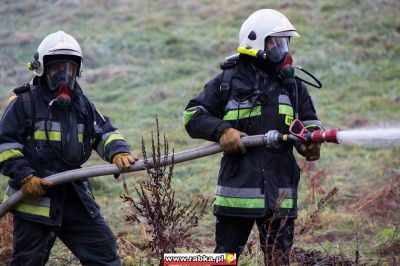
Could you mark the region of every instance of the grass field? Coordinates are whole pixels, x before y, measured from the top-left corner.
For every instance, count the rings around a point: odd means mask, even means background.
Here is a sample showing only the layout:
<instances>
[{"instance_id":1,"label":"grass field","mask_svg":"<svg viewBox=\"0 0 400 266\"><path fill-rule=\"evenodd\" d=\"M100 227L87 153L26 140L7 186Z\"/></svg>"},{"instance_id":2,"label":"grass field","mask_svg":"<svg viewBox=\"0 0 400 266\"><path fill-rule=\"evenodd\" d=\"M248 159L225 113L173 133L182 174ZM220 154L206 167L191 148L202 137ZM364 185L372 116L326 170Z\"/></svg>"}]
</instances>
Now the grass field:
<instances>
[{"instance_id":1,"label":"grass field","mask_svg":"<svg viewBox=\"0 0 400 266\"><path fill-rule=\"evenodd\" d=\"M142 137L148 142L155 125L155 113L159 118L161 131L167 135L170 147L180 151L206 144L206 141L193 140L187 135L182 124L182 113L188 101L202 90L204 83L219 72L218 66L225 56L235 53L240 25L253 11L262 8L274 8L286 14L302 36L290 42L295 65L301 65L319 77L324 86L321 90L309 88L321 120L327 128L338 127L344 129L399 126L400 82L400 2L396 0L362 0L246 1L231 0L211 1L207 0L169 1L123 0L12 1L0 0L0 96L4 99L0 110L5 108L5 100L10 90L19 85L30 81L32 75L24 65L30 61L39 43L47 34L60 30L72 34L81 44L84 56L84 72L80 82L89 98L93 100L102 113L111 117L135 152L140 154ZM350 146L323 144L321 160L311 165L299 157L299 163L304 170L300 186L300 215L297 228L310 223L306 216L315 210L317 202L336 186L339 191L305 233L296 235L295 247L309 250L318 250L325 254L338 255L355 260L359 250L359 265L393 265L400 264L400 234L398 228L400 220L400 170L399 143L380 145L367 144ZM176 165L172 184L178 198L183 201L213 196L218 170L220 155L213 156ZM122 183L108 176L94 179L95 197L102 207L102 211L117 236L128 237L137 234L139 229L124 222L127 207L118 196L124 193ZM205 253L213 250L214 218L210 209L193 233L193 237ZM57 242L48 265L76 264L76 262L61 244ZM245 252L241 265L256 265L262 261L261 253L253 250ZM125 175L130 192L147 176L143 172ZM138 250L134 258L123 258L126 264L138 265L146 254ZM86 165L104 164L96 154ZM317 185L312 185L312 176L322 170ZM0 179L0 189L5 190L7 178Z\"/></svg>"}]
</instances>

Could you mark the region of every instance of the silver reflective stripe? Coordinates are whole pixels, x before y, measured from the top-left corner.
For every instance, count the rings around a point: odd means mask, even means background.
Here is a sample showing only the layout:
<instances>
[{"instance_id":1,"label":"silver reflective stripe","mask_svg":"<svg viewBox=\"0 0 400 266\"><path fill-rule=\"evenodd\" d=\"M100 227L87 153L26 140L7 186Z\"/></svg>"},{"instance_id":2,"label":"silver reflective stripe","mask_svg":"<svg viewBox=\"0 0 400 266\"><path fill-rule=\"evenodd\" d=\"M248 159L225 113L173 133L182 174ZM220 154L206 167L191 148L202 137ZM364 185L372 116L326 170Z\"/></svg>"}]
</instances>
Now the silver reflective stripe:
<instances>
[{"instance_id":1,"label":"silver reflective stripe","mask_svg":"<svg viewBox=\"0 0 400 266\"><path fill-rule=\"evenodd\" d=\"M50 131L56 131L60 132L61 130L61 126L59 122L55 122L49 121L47 123L47 130ZM40 121L36 123L35 124L35 131L38 130L45 130L45 121Z\"/></svg>"},{"instance_id":2,"label":"silver reflective stripe","mask_svg":"<svg viewBox=\"0 0 400 266\"><path fill-rule=\"evenodd\" d=\"M279 97L279 104L286 104L291 106L292 105L288 96L284 94L280 94Z\"/></svg>"},{"instance_id":3,"label":"silver reflective stripe","mask_svg":"<svg viewBox=\"0 0 400 266\"><path fill-rule=\"evenodd\" d=\"M84 125L82 124L77 124L77 129L78 133L83 133L84 131Z\"/></svg>"},{"instance_id":4,"label":"silver reflective stripe","mask_svg":"<svg viewBox=\"0 0 400 266\"><path fill-rule=\"evenodd\" d=\"M36 198L25 199L21 202L28 204L38 206L46 207L50 207L50 205L51 199L47 197L40 197ZM9 186L7 186L6 193L10 198L17 190L14 189Z\"/></svg>"},{"instance_id":5,"label":"silver reflective stripe","mask_svg":"<svg viewBox=\"0 0 400 266\"><path fill-rule=\"evenodd\" d=\"M294 189L290 188L279 188L279 196L285 195L284 196L284 198L292 198L296 197L296 194Z\"/></svg>"},{"instance_id":6,"label":"silver reflective stripe","mask_svg":"<svg viewBox=\"0 0 400 266\"><path fill-rule=\"evenodd\" d=\"M17 149L22 150L24 146L19 143L3 143L5 144L0 144L0 152L1 152L12 149Z\"/></svg>"},{"instance_id":7,"label":"silver reflective stripe","mask_svg":"<svg viewBox=\"0 0 400 266\"><path fill-rule=\"evenodd\" d=\"M261 189L259 188L236 188L221 186L218 185L216 189L216 195L228 197L247 198L263 198L266 196L265 195L261 193Z\"/></svg>"},{"instance_id":8,"label":"silver reflective stripe","mask_svg":"<svg viewBox=\"0 0 400 266\"><path fill-rule=\"evenodd\" d=\"M100 157L104 159L104 152L105 154L104 147L104 143L108 138L110 136L113 134L120 134L119 131L120 130L115 130L115 131L107 133L102 135L102 139L101 140L98 144L96 148L96 150Z\"/></svg>"},{"instance_id":9,"label":"silver reflective stripe","mask_svg":"<svg viewBox=\"0 0 400 266\"><path fill-rule=\"evenodd\" d=\"M322 126L322 125L320 121L318 120L304 120L306 121L302 121L303 125L305 126L314 125L323 127Z\"/></svg>"},{"instance_id":10,"label":"silver reflective stripe","mask_svg":"<svg viewBox=\"0 0 400 266\"><path fill-rule=\"evenodd\" d=\"M245 109L252 108L253 106L253 105L249 99L244 101L238 102L237 101L232 99L232 100L229 101L225 107L225 112L229 111L230 110Z\"/></svg>"}]
</instances>

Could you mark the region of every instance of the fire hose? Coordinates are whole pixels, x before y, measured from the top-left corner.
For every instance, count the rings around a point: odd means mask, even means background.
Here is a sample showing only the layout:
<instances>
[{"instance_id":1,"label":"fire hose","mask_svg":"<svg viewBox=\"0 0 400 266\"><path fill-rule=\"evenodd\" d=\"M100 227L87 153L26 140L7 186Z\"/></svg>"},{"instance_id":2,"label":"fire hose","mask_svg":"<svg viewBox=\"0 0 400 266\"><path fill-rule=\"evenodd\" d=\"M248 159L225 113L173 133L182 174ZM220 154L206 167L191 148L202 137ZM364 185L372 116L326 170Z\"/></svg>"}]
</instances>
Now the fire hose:
<instances>
[{"instance_id":1,"label":"fire hose","mask_svg":"<svg viewBox=\"0 0 400 266\"><path fill-rule=\"evenodd\" d=\"M223 151L218 143L212 144L169 155L161 158L159 162L154 162L151 158L146 162L142 160L136 162L128 168L121 172L116 165L112 164L82 168L59 173L47 177L45 178L52 181L52 185L45 188L48 188L70 182L93 177L139 171L154 167L157 163L169 165L187 161L207 156ZM241 140L245 147L254 147L263 146L277 148L284 143L294 143L298 142L309 143L322 143L326 142L339 143L337 136L338 129L328 130L316 130L312 132L308 131L299 120L294 120L289 128L290 134L282 134L275 130L272 130L263 135L244 136ZM18 190L7 200L0 205L0 219L10 210L16 207L24 198L22 191Z\"/></svg>"}]
</instances>

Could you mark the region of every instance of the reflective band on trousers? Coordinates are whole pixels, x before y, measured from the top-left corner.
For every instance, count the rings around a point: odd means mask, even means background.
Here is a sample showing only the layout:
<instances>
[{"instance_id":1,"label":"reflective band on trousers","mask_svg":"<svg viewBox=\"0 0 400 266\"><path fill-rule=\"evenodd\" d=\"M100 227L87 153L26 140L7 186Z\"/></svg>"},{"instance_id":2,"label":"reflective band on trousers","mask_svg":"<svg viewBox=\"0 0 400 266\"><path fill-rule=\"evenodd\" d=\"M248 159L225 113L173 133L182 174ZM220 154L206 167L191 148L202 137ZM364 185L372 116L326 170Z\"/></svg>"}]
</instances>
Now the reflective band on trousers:
<instances>
[{"instance_id":1,"label":"reflective band on trousers","mask_svg":"<svg viewBox=\"0 0 400 266\"><path fill-rule=\"evenodd\" d=\"M245 208L264 208L265 206L265 199L257 198L239 198L227 197L219 196L217 195L215 200L213 204L226 207Z\"/></svg>"},{"instance_id":2,"label":"reflective band on trousers","mask_svg":"<svg viewBox=\"0 0 400 266\"><path fill-rule=\"evenodd\" d=\"M241 109L231 110L227 112L223 118L223 120L231 120L244 119L250 117L257 116L261 115L261 106L254 106L256 107Z\"/></svg>"},{"instance_id":3,"label":"reflective band on trousers","mask_svg":"<svg viewBox=\"0 0 400 266\"><path fill-rule=\"evenodd\" d=\"M14 210L18 211L18 212L30 214L47 217L50 217L50 198L44 197L38 197L40 198L24 199L23 202L18 205ZM7 187L6 193L4 196L3 201L8 200L11 195L15 193L15 190L10 187Z\"/></svg>"}]
</instances>

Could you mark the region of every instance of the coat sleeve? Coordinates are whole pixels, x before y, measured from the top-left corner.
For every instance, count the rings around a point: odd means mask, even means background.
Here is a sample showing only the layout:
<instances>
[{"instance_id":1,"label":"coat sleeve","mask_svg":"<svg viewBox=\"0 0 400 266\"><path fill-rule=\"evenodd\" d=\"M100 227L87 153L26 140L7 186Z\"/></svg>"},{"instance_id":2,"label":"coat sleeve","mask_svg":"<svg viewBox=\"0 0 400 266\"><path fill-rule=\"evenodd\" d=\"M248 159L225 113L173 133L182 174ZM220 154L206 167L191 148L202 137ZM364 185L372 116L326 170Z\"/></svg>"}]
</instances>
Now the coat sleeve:
<instances>
[{"instance_id":1,"label":"coat sleeve","mask_svg":"<svg viewBox=\"0 0 400 266\"><path fill-rule=\"evenodd\" d=\"M25 117L23 103L19 96L11 102L5 111L0 122L0 167L2 174L10 178L9 183L12 188L16 189L20 189L20 183L24 177L35 172L30 162L26 158L24 154L24 146L27 136L25 124Z\"/></svg>"},{"instance_id":2,"label":"coat sleeve","mask_svg":"<svg viewBox=\"0 0 400 266\"><path fill-rule=\"evenodd\" d=\"M106 161L111 162L114 155L121 153L129 153L129 147L127 143L118 129L112 125L109 117L103 116L95 107L95 118L96 122L94 128L95 126L95 139L93 147L99 155L101 157Z\"/></svg>"},{"instance_id":3,"label":"coat sleeve","mask_svg":"<svg viewBox=\"0 0 400 266\"><path fill-rule=\"evenodd\" d=\"M299 95L299 118L303 123L306 127L322 127L322 125L316 113L316 112L312 99L303 83L299 82L298 81Z\"/></svg>"},{"instance_id":4,"label":"coat sleeve","mask_svg":"<svg viewBox=\"0 0 400 266\"><path fill-rule=\"evenodd\" d=\"M223 130L232 126L227 122L222 119L224 103L219 94L219 90L222 78L222 73L221 73L205 85L203 91L195 98L189 101L189 102L185 109L183 116L183 123L189 135L193 138L198 138L216 142L218 142Z\"/></svg>"}]
</instances>

